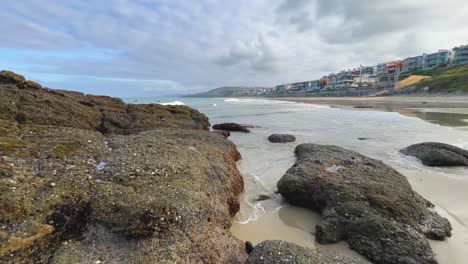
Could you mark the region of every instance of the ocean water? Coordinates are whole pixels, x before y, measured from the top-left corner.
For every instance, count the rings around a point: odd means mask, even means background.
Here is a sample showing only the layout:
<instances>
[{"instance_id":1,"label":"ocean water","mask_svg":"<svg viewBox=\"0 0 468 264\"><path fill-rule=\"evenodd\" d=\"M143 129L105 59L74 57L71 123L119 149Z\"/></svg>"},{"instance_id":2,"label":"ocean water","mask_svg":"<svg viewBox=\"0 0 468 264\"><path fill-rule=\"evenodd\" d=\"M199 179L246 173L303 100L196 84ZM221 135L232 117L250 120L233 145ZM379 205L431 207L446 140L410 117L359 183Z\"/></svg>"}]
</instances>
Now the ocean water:
<instances>
[{"instance_id":1,"label":"ocean water","mask_svg":"<svg viewBox=\"0 0 468 264\"><path fill-rule=\"evenodd\" d=\"M436 209L440 214L449 219L453 227L453 237L443 242L431 241L431 245L440 264L465 264L468 257L468 182L468 170L461 168L431 168L423 166L418 160L400 154L399 150L412 144L429 141L442 142L468 149L468 130L433 124L414 117L405 116L398 113L367 110L350 110L307 104L258 99L216 99L178 98L127 99L131 103L169 103L184 104L200 110L209 117L212 124L224 122L234 122L254 126L249 134L233 133L230 138L237 146L243 158L239 161L238 166L245 180L245 190L241 197L241 209L235 218L231 230L234 235L245 241L249 240L256 244L267 239L281 239L312 248L318 247L340 251L346 254L355 256L346 243L324 246L316 244L314 234L315 226L320 220L320 216L312 211L288 205L276 191L276 183L294 162L294 147L301 143L312 143L337 145L383 161L406 176L415 190L436 205ZM289 133L296 136L297 142L288 144L271 144L266 138L273 133ZM257 201L258 195L268 195L270 199Z\"/></svg>"}]
</instances>

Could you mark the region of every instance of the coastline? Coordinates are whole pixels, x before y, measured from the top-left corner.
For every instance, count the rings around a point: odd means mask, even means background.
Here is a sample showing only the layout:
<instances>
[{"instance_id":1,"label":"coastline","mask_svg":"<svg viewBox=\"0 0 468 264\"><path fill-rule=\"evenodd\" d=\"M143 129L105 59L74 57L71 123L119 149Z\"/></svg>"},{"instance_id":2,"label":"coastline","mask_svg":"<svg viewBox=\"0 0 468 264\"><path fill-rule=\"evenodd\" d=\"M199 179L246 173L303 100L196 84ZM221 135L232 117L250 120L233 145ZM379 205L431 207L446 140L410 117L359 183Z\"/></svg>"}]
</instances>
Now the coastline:
<instances>
[{"instance_id":1,"label":"coastline","mask_svg":"<svg viewBox=\"0 0 468 264\"><path fill-rule=\"evenodd\" d=\"M415 117L439 125L457 127L464 129L463 127L468 127L468 96L433 96L429 97L415 96L393 96L391 97L296 97L298 98L288 97L266 98L272 100L277 100L301 103L324 105L336 108L349 109L360 111L371 111L373 110L391 112L396 112L409 117Z\"/></svg>"}]
</instances>

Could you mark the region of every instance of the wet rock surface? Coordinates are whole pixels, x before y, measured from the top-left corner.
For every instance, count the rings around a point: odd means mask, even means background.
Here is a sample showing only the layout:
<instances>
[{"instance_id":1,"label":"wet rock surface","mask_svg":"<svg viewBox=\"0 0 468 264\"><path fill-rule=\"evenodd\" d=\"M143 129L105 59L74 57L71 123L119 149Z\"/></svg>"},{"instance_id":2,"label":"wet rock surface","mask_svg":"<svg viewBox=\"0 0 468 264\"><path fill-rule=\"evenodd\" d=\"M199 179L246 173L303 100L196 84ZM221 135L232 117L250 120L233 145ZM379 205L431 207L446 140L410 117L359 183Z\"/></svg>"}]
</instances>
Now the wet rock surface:
<instances>
[{"instance_id":1,"label":"wet rock surface","mask_svg":"<svg viewBox=\"0 0 468 264\"><path fill-rule=\"evenodd\" d=\"M322 221L316 228L316 239L323 244L335 243L343 240L347 241L352 249L365 256L374 263L436 263L434 255L426 238L441 240L452 235L449 221L440 216L432 209L433 205L412 190L410 185L405 177L380 161L369 158L358 153L335 146L330 146L311 144L301 144L294 149L298 160L284 175L277 185L279 191L289 203L318 211L322 216Z\"/></svg>"},{"instance_id":2,"label":"wet rock surface","mask_svg":"<svg viewBox=\"0 0 468 264\"><path fill-rule=\"evenodd\" d=\"M404 154L409 156L413 156L419 159L424 165L429 166L468 166L468 151L448 144L431 142L427 142L410 146L400 151Z\"/></svg>"},{"instance_id":3,"label":"wet rock surface","mask_svg":"<svg viewBox=\"0 0 468 264\"><path fill-rule=\"evenodd\" d=\"M282 264L286 263L297 264L309 264L313 263L324 264L349 264L366 263L346 256L344 256L333 252L315 249L308 249L297 245L293 243L289 243L284 241L273 240L269 240L261 243L254 247L253 251L250 253L246 264Z\"/></svg>"},{"instance_id":4,"label":"wet rock surface","mask_svg":"<svg viewBox=\"0 0 468 264\"><path fill-rule=\"evenodd\" d=\"M13 81L0 76L0 208L0 263L115 263L244 263L246 256L244 243L233 237L229 231L232 216L239 210L238 195L243 189L243 182L234 162L241 158L234 145L219 134L208 132L209 121L202 113L184 106L129 105L117 98L85 95L81 93L48 89L22 89L23 80Z\"/></svg>"},{"instance_id":5,"label":"wet rock surface","mask_svg":"<svg viewBox=\"0 0 468 264\"><path fill-rule=\"evenodd\" d=\"M273 143L288 143L293 142L297 139L296 138L294 135L286 134L273 134L268 137L268 140Z\"/></svg>"},{"instance_id":6,"label":"wet rock surface","mask_svg":"<svg viewBox=\"0 0 468 264\"><path fill-rule=\"evenodd\" d=\"M250 131L246 126L235 123L224 123L220 124L216 124L211 127L215 130L221 130L234 132L238 132L249 133Z\"/></svg>"}]
</instances>

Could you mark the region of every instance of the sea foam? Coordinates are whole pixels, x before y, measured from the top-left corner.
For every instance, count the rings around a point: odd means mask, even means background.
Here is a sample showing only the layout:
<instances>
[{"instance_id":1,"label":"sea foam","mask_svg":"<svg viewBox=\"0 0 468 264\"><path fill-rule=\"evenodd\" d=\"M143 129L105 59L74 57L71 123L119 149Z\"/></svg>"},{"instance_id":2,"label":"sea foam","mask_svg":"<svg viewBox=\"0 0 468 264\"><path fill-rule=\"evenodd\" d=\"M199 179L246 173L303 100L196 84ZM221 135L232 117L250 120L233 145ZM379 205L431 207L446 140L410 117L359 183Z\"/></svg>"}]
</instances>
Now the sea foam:
<instances>
[{"instance_id":1,"label":"sea foam","mask_svg":"<svg viewBox=\"0 0 468 264\"><path fill-rule=\"evenodd\" d=\"M161 105L184 105L186 104L180 101L173 101L175 102L161 103Z\"/></svg>"}]
</instances>

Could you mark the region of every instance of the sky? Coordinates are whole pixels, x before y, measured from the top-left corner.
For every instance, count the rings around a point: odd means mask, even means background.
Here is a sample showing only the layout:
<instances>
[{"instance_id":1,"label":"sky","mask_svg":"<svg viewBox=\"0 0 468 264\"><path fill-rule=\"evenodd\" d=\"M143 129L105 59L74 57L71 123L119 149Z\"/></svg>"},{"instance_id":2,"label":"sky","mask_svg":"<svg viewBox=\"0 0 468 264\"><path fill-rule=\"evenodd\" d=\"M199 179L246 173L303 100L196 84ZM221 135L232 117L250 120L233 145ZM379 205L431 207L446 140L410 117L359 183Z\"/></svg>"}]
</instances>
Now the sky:
<instances>
[{"instance_id":1,"label":"sky","mask_svg":"<svg viewBox=\"0 0 468 264\"><path fill-rule=\"evenodd\" d=\"M101 1L81 0L16 0L3 3L0 18L0 69L12 70L51 88L75 90L87 93L126 97L146 97L193 93L223 86L273 86L278 84L317 79L324 75L342 70L389 61L468 44L468 3L464 0L397 0L387 1L365 0L184 0L127 0Z\"/></svg>"}]
</instances>

